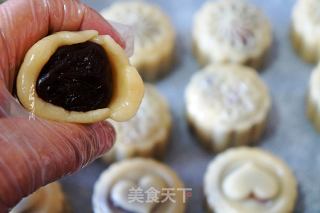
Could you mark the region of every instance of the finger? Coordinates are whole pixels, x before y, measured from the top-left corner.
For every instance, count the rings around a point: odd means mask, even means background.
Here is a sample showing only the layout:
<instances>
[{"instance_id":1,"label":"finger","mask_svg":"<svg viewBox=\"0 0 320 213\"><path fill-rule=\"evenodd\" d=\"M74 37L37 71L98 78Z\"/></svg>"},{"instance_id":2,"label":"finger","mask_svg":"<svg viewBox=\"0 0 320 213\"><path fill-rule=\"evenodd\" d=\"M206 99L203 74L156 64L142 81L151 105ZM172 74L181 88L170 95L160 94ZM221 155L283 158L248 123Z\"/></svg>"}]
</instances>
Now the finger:
<instances>
[{"instance_id":1,"label":"finger","mask_svg":"<svg viewBox=\"0 0 320 213\"><path fill-rule=\"evenodd\" d=\"M63 30L68 31L72 31L88 29L93 29L98 31L102 34L108 34L123 47L125 47L125 44L119 35L110 24L106 21L96 12L80 2L73 0L16 0L11 0L0 5L0 51L1 55L0 60L0 69L3 73L0 76L4 79L8 87L12 89L14 78L27 50L36 42L50 33Z\"/></svg>"},{"instance_id":2,"label":"finger","mask_svg":"<svg viewBox=\"0 0 320 213\"><path fill-rule=\"evenodd\" d=\"M104 122L89 126L83 126L70 124L62 125L58 123L49 123L41 121L30 121L22 119L0 119L0 129L1 133L0 140L0 201L0 207L4 206L8 208L13 206L23 197L31 193L39 187L56 180L63 176L76 171L95 159L111 147L115 136L114 131L110 124Z\"/></svg>"}]
</instances>

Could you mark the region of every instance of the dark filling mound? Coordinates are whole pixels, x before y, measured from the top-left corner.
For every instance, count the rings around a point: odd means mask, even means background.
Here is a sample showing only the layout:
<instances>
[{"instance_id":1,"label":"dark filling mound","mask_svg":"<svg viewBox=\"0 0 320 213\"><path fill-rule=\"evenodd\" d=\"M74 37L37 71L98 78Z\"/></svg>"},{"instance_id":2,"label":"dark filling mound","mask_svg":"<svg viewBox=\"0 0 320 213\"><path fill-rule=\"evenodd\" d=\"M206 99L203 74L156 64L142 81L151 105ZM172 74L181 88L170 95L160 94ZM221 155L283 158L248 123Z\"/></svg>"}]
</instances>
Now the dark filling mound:
<instances>
[{"instance_id":1,"label":"dark filling mound","mask_svg":"<svg viewBox=\"0 0 320 213\"><path fill-rule=\"evenodd\" d=\"M36 90L39 97L45 101L64 108L69 111L73 111L84 112L97 109L106 108L110 102L112 95L112 72L110 62L103 48L99 45L93 42L87 42L71 45L63 46L57 49L50 59L41 71L36 84Z\"/></svg>"}]
</instances>

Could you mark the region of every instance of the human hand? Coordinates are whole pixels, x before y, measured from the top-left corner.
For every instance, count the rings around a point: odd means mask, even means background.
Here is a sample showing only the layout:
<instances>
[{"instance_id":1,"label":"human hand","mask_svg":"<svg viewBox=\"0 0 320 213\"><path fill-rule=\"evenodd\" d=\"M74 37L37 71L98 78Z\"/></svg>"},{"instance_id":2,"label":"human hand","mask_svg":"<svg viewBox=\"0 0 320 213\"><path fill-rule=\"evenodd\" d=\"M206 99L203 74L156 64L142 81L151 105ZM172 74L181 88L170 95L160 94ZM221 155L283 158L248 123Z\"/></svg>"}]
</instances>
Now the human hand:
<instances>
[{"instance_id":1,"label":"human hand","mask_svg":"<svg viewBox=\"0 0 320 213\"><path fill-rule=\"evenodd\" d=\"M92 29L96 30L101 34L108 34L124 48L125 43L114 29L100 15L77 0L9 0L0 6L0 129L0 212L5 212L17 203L20 199L46 184L78 170L112 147L114 140L115 134L111 125L105 122L86 126L73 124L65 124L37 119L29 120L29 113L25 111L11 94L14 87L14 81L25 54L32 45L42 38L54 32L61 31L72 31Z\"/></svg>"}]
</instances>

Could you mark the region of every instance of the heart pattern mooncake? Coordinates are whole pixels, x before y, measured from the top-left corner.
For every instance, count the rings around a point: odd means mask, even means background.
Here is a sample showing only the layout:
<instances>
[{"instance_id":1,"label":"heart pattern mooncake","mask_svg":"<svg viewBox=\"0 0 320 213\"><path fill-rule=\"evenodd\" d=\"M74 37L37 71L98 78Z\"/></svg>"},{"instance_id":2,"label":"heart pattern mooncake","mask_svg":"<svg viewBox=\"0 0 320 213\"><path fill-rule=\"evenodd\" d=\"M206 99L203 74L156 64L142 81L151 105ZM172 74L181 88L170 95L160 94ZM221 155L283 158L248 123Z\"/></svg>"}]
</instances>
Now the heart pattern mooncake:
<instances>
[{"instance_id":1,"label":"heart pattern mooncake","mask_svg":"<svg viewBox=\"0 0 320 213\"><path fill-rule=\"evenodd\" d=\"M157 198L160 203L161 193L160 195L161 189L168 187L165 181L161 178L157 176L153 175L147 175L143 177L136 183L131 180L122 180L116 183L113 187L111 193L111 199L115 206L120 207L128 211L139 212L151 212L154 207L159 203L155 202L131 202L131 200L128 200L130 192L130 190L135 189L142 189L144 193L145 192L152 187L154 189L158 192L159 192Z\"/></svg>"},{"instance_id":2,"label":"heart pattern mooncake","mask_svg":"<svg viewBox=\"0 0 320 213\"><path fill-rule=\"evenodd\" d=\"M210 163L207 169L204 180L204 190L206 198L207 207L216 213L286 213L291 212L294 208L297 195L297 184L294 176L286 164L272 154L257 148L246 148L233 148L219 155Z\"/></svg>"},{"instance_id":3,"label":"heart pattern mooncake","mask_svg":"<svg viewBox=\"0 0 320 213\"><path fill-rule=\"evenodd\" d=\"M184 185L178 176L167 166L154 160L139 158L135 158L115 163L104 172L102 174L95 184L93 196L92 200L93 204L94 213L113 213L124 212L147 213L183 213L185 209L185 203L186 199L184 192L180 189L184 189Z\"/></svg>"}]
</instances>

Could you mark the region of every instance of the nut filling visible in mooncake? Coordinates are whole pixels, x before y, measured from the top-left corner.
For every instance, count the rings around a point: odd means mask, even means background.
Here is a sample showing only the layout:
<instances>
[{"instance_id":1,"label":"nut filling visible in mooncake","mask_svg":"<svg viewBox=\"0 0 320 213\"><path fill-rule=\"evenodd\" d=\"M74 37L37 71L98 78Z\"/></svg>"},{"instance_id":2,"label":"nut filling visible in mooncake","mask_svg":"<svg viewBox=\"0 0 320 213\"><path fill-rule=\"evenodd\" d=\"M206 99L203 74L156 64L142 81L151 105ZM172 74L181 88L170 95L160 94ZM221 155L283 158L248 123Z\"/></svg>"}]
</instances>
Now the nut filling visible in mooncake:
<instances>
[{"instance_id":1,"label":"nut filling visible in mooncake","mask_svg":"<svg viewBox=\"0 0 320 213\"><path fill-rule=\"evenodd\" d=\"M93 42L88 41L86 42L77 44L62 46L56 51L41 71L36 84L36 90L39 97L48 102L61 107L67 110L83 112L107 107L112 97L112 91L113 85L111 64L105 51L100 45Z\"/></svg>"}]
</instances>

